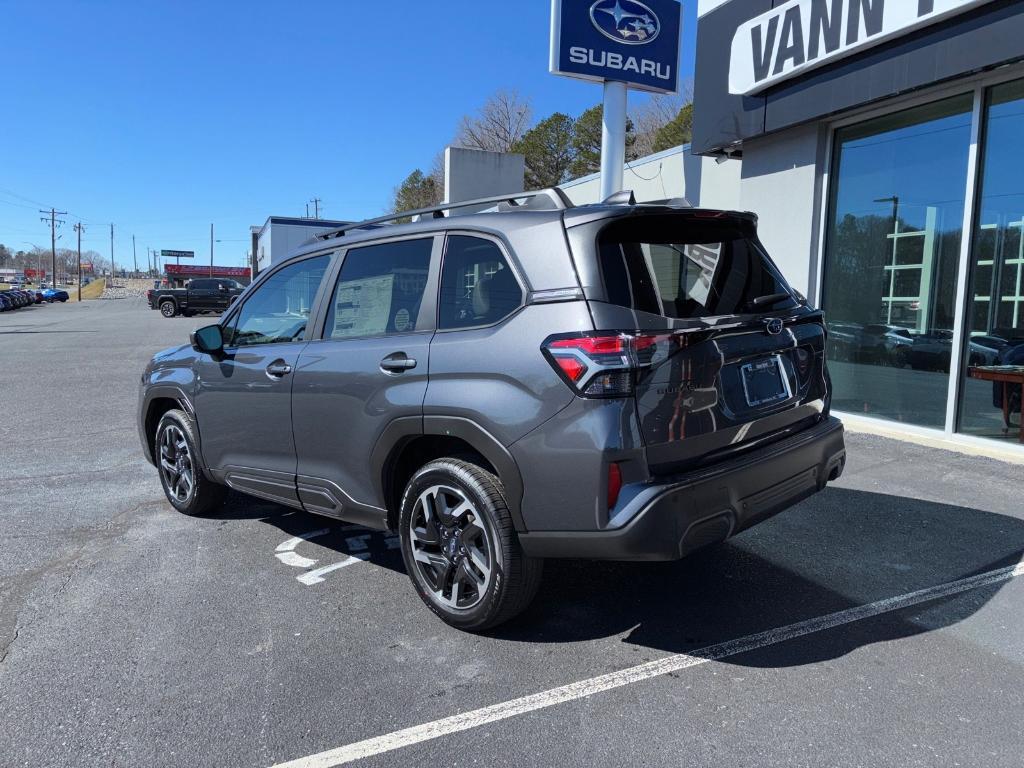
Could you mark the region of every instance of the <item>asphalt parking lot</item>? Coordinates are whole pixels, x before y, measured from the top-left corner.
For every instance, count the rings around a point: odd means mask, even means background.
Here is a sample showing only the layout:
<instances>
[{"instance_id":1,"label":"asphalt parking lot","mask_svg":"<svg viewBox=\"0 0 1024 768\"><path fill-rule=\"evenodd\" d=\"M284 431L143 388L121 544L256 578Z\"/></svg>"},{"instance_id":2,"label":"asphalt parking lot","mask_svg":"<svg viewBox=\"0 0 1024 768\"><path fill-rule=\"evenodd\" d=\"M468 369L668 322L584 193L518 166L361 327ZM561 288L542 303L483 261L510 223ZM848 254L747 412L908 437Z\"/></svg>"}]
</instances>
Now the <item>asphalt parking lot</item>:
<instances>
[{"instance_id":1,"label":"asphalt parking lot","mask_svg":"<svg viewBox=\"0 0 1024 768\"><path fill-rule=\"evenodd\" d=\"M164 500L155 470L143 460L134 427L138 379L146 360L156 350L182 342L202 318L165 319L136 299L30 309L0 315L0 747L0 765L216 766L425 765L1019 766L1024 748L1024 568L1018 565L1024 550L1023 467L859 434L848 436L849 469L835 486L721 547L672 565L548 562L541 594L524 617L483 637L463 634L436 620L415 597L392 538L233 494L219 514L201 520L179 516Z\"/></svg>"}]
</instances>

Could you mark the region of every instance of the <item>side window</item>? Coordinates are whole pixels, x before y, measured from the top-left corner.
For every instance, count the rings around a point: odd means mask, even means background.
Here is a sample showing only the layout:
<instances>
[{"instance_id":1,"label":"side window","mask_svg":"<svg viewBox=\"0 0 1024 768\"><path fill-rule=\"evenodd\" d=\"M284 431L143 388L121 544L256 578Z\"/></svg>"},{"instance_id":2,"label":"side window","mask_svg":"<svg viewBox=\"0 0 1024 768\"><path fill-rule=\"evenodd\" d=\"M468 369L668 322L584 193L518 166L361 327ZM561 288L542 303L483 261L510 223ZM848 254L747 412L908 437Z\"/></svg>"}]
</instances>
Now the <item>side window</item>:
<instances>
[{"instance_id":1,"label":"side window","mask_svg":"<svg viewBox=\"0 0 1024 768\"><path fill-rule=\"evenodd\" d=\"M510 314L522 304L523 292L501 249L492 241L470 236L456 235L448 238L442 269L441 282L439 329L454 329L494 324Z\"/></svg>"},{"instance_id":2,"label":"side window","mask_svg":"<svg viewBox=\"0 0 1024 768\"><path fill-rule=\"evenodd\" d=\"M279 270L262 283L246 300L230 328L226 330L226 346L242 346L299 341L303 338L316 294L330 261L327 254L297 262Z\"/></svg>"},{"instance_id":3,"label":"side window","mask_svg":"<svg viewBox=\"0 0 1024 768\"><path fill-rule=\"evenodd\" d=\"M415 332L420 309L425 292L434 240L430 238L400 241L350 249L345 256L324 329L324 338L335 339L389 335Z\"/></svg>"}]
</instances>

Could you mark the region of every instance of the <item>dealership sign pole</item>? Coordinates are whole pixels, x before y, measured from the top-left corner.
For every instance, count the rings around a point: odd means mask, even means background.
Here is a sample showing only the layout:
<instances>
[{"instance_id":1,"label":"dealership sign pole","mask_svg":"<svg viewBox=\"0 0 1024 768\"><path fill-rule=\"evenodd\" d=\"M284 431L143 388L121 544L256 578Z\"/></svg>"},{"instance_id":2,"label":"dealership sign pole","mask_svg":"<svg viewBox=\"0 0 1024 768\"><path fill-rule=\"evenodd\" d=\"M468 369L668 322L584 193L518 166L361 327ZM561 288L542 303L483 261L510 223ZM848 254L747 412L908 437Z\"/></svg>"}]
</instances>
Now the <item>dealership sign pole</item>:
<instances>
[{"instance_id":1,"label":"dealership sign pole","mask_svg":"<svg viewBox=\"0 0 1024 768\"><path fill-rule=\"evenodd\" d=\"M678 67L681 21L681 5L677 0L552 0L550 63L550 73L604 83L601 166L601 198L605 199L622 189L627 119L627 92L629 88L662 94L672 94L678 92Z\"/></svg>"}]
</instances>

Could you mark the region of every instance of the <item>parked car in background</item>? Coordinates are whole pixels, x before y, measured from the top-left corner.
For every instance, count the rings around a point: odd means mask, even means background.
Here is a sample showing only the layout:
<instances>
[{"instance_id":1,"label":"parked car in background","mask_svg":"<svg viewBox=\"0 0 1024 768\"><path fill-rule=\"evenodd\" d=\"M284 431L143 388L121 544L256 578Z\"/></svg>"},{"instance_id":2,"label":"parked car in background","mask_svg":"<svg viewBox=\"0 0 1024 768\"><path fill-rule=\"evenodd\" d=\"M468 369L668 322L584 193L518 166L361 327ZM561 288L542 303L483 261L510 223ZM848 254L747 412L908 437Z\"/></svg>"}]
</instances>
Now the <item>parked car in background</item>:
<instances>
[{"instance_id":1,"label":"parked car in background","mask_svg":"<svg viewBox=\"0 0 1024 768\"><path fill-rule=\"evenodd\" d=\"M913 343L908 356L908 361L913 369L918 370L940 372L948 372L950 367L953 335L952 331L943 329L933 329L913 335Z\"/></svg>"},{"instance_id":2,"label":"parked car in background","mask_svg":"<svg viewBox=\"0 0 1024 768\"><path fill-rule=\"evenodd\" d=\"M1007 339L993 334L978 334L970 337L969 345L968 364L977 366L984 365L996 365L1001 353L1012 343Z\"/></svg>"},{"instance_id":3,"label":"parked car in background","mask_svg":"<svg viewBox=\"0 0 1024 768\"><path fill-rule=\"evenodd\" d=\"M852 322L829 322L829 356L834 360L899 367L905 367L908 363L910 350L913 344L913 338L910 330L904 327L879 323L863 324Z\"/></svg>"},{"instance_id":4,"label":"parked car in background","mask_svg":"<svg viewBox=\"0 0 1024 768\"><path fill-rule=\"evenodd\" d=\"M860 341L860 349L861 359L866 362L873 362L877 364L904 367L908 364L909 352L913 344L913 338L909 329L904 327L884 324L869 324L864 326Z\"/></svg>"},{"instance_id":5,"label":"parked car in background","mask_svg":"<svg viewBox=\"0 0 1024 768\"><path fill-rule=\"evenodd\" d=\"M0 292L0 312L4 312L9 311L15 309L14 304L10 297L7 296L6 292Z\"/></svg>"},{"instance_id":6,"label":"parked car in background","mask_svg":"<svg viewBox=\"0 0 1024 768\"><path fill-rule=\"evenodd\" d=\"M26 293L20 290L14 289L6 291L6 295L11 299L15 308L22 308L26 306L30 303Z\"/></svg>"},{"instance_id":7,"label":"parked car in background","mask_svg":"<svg viewBox=\"0 0 1024 768\"><path fill-rule=\"evenodd\" d=\"M830 360L846 362L852 362L857 360L859 341L863 328L862 324L851 322L841 322L827 321L827 342L828 356Z\"/></svg>"},{"instance_id":8,"label":"parked car in background","mask_svg":"<svg viewBox=\"0 0 1024 768\"><path fill-rule=\"evenodd\" d=\"M200 312L223 311L244 291L244 286L234 280L214 278L198 278L189 281L186 287L181 289L163 288L147 291L151 309L159 309L162 315L169 318L179 314L190 316Z\"/></svg>"},{"instance_id":9,"label":"parked car in background","mask_svg":"<svg viewBox=\"0 0 1024 768\"><path fill-rule=\"evenodd\" d=\"M42 294L43 299L51 303L58 301L62 303L68 301L70 297L66 290L49 288L43 291Z\"/></svg>"}]
</instances>

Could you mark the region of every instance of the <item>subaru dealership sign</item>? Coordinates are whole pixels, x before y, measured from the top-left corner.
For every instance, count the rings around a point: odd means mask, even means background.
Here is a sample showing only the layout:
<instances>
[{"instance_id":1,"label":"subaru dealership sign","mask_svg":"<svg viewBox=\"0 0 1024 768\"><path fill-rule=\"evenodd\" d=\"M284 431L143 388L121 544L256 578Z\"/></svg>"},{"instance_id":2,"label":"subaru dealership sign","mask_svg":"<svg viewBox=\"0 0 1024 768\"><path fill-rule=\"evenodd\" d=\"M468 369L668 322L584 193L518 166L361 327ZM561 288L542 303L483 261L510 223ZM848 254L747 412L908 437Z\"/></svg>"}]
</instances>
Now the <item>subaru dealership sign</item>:
<instances>
[{"instance_id":1,"label":"subaru dealership sign","mask_svg":"<svg viewBox=\"0 0 1024 768\"><path fill-rule=\"evenodd\" d=\"M636 89L661 93L675 93L678 89L678 69L681 17L681 6L677 0L552 0L551 47L550 71L554 74L601 82L609 81L622 82Z\"/></svg>"},{"instance_id":2,"label":"subaru dealership sign","mask_svg":"<svg viewBox=\"0 0 1024 768\"><path fill-rule=\"evenodd\" d=\"M749 95L804 72L991 1L987 0L789 0L739 26L732 40L729 75L729 92L736 95Z\"/></svg>"}]
</instances>

